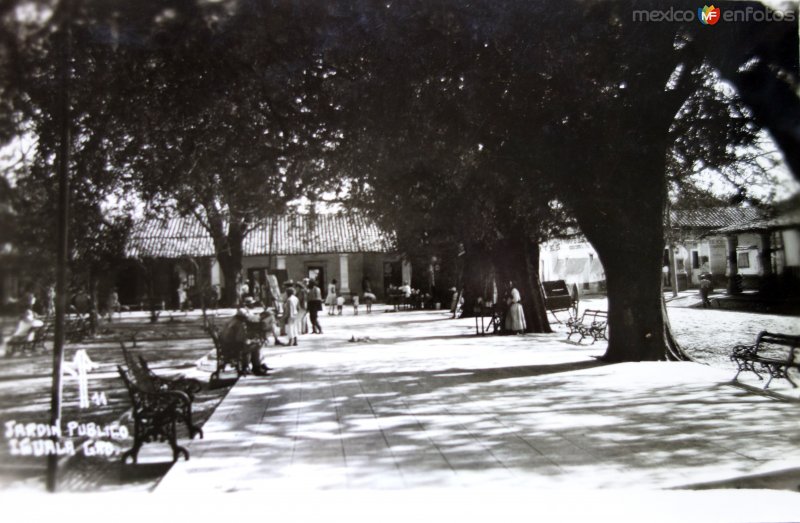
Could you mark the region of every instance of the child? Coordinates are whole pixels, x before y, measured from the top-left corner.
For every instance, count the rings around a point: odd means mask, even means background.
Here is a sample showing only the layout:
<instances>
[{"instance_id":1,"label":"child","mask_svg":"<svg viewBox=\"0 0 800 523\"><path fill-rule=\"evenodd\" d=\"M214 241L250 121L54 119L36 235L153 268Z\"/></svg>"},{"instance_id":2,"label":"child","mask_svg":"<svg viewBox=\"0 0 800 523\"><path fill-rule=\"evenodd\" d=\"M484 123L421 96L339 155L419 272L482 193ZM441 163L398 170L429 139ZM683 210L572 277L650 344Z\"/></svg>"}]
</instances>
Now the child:
<instances>
[{"instance_id":1,"label":"child","mask_svg":"<svg viewBox=\"0 0 800 523\"><path fill-rule=\"evenodd\" d=\"M336 306L338 314L338 315L342 315L344 302L345 300L343 296L339 296L337 297L336 298Z\"/></svg>"},{"instance_id":2,"label":"child","mask_svg":"<svg viewBox=\"0 0 800 523\"><path fill-rule=\"evenodd\" d=\"M358 315L359 302L359 298L356 294L352 297L352 301L354 309L354 315Z\"/></svg>"},{"instance_id":3,"label":"child","mask_svg":"<svg viewBox=\"0 0 800 523\"><path fill-rule=\"evenodd\" d=\"M366 306L366 311L368 314L371 313L372 307L372 303L375 301L376 297L372 292L364 292L364 299Z\"/></svg>"}]
</instances>

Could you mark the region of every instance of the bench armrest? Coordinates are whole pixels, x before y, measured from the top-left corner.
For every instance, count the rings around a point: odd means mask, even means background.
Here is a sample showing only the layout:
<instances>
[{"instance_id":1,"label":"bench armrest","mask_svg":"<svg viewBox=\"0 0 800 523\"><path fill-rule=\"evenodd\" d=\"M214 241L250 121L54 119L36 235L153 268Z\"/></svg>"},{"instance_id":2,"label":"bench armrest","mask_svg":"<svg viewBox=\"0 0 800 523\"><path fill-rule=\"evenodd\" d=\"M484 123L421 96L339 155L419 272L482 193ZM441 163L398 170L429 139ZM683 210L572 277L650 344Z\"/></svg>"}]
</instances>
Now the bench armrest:
<instances>
[{"instance_id":1,"label":"bench armrest","mask_svg":"<svg viewBox=\"0 0 800 523\"><path fill-rule=\"evenodd\" d=\"M754 357L757 355L758 345L745 345L741 344L733 347L732 352L730 358L733 359L740 357Z\"/></svg>"}]
</instances>

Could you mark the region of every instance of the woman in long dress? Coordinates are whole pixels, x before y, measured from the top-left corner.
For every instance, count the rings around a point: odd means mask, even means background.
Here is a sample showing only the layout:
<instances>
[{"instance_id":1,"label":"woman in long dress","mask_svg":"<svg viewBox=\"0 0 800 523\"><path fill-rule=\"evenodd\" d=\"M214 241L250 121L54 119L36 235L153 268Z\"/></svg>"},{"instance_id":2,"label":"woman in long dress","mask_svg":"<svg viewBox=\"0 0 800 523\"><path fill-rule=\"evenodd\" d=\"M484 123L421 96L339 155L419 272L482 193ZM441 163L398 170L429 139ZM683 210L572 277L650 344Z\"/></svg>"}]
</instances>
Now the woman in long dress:
<instances>
[{"instance_id":1,"label":"woman in long dress","mask_svg":"<svg viewBox=\"0 0 800 523\"><path fill-rule=\"evenodd\" d=\"M333 316L337 302L337 292L336 288L337 280L334 278L328 286L328 290L325 302L325 304L329 307L328 314Z\"/></svg>"},{"instance_id":2,"label":"woman in long dress","mask_svg":"<svg viewBox=\"0 0 800 523\"><path fill-rule=\"evenodd\" d=\"M525 331L526 327L524 312L521 303L521 297L518 290L510 283L511 291L508 299L509 307L506 317L506 324L505 326L507 330L516 334L521 334Z\"/></svg>"},{"instance_id":3,"label":"woman in long dress","mask_svg":"<svg viewBox=\"0 0 800 523\"><path fill-rule=\"evenodd\" d=\"M287 298L284 304L284 316L286 332L288 339L288 345L293 346L298 346L297 338L299 334L299 301L295 294L294 288L287 288L286 292Z\"/></svg>"}]
</instances>

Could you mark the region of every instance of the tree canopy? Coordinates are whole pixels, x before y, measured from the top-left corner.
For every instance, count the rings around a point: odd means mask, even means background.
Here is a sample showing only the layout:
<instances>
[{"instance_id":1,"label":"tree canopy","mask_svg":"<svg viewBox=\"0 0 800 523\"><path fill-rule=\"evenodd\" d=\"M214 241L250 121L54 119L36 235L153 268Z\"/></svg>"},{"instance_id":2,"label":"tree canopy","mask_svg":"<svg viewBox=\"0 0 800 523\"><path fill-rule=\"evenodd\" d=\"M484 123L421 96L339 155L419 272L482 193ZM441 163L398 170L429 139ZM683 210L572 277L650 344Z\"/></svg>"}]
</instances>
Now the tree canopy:
<instances>
[{"instance_id":1,"label":"tree canopy","mask_svg":"<svg viewBox=\"0 0 800 523\"><path fill-rule=\"evenodd\" d=\"M76 177L87 180L90 204L121 188L137 189L150 204L196 215L210 232L228 283L241 268L241 241L260 218L284 211L289 201L333 188L345 189L351 200L394 229L409 251L431 255L463 246L473 255L470 271L493 270L503 279L523 280L529 297L537 292L538 242L572 215L596 248L607 272L611 334L607 360L663 359L668 352L660 301L663 216L669 181L681 182L696 164L725 168L736 161L736 148L752 143L761 127L769 130L795 173L800 172L797 129L797 18L767 24L749 20L705 26L697 21L637 21L633 11L658 11L661 1L572 1L547 4L501 0L385 3L351 2L277 2L177 0L165 3L104 1L38 2L31 0L3 7L3 95L0 135L26 126L38 135L43 172L52 167L54 139L54 33L70 4L74 47L71 96ZM722 96L714 86L722 79L731 83L736 96ZM742 2L725 2L723 11L764 6ZM676 0L669 7L695 12L697 6L686 0Z\"/></svg>"}]
</instances>

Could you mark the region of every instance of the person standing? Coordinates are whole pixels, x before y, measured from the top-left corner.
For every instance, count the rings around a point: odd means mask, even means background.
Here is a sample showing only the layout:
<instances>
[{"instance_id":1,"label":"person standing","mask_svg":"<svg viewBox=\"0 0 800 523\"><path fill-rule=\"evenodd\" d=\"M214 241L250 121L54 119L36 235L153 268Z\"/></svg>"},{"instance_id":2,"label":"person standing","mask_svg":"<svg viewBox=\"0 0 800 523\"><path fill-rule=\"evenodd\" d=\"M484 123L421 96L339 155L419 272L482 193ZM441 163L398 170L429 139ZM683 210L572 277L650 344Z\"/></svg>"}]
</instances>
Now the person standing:
<instances>
[{"instance_id":1,"label":"person standing","mask_svg":"<svg viewBox=\"0 0 800 523\"><path fill-rule=\"evenodd\" d=\"M181 282L178 287L177 291L178 303L178 310L182 311L186 310L187 294L185 287L185 283Z\"/></svg>"},{"instance_id":2,"label":"person standing","mask_svg":"<svg viewBox=\"0 0 800 523\"><path fill-rule=\"evenodd\" d=\"M366 311L368 314L372 312L372 305L373 303L376 299L376 295L371 292L365 292L363 297L366 308Z\"/></svg>"},{"instance_id":3,"label":"person standing","mask_svg":"<svg viewBox=\"0 0 800 523\"><path fill-rule=\"evenodd\" d=\"M516 334L521 334L525 331L526 327L524 312L521 303L521 297L519 292L514 286L513 282L509 282L510 292L508 300L509 306L505 322L505 326L507 330Z\"/></svg>"},{"instance_id":4,"label":"person standing","mask_svg":"<svg viewBox=\"0 0 800 523\"><path fill-rule=\"evenodd\" d=\"M308 309L313 334L322 334L322 330L318 320L318 313L323 310L321 291L315 280L311 280L309 285L308 302Z\"/></svg>"},{"instance_id":5,"label":"person standing","mask_svg":"<svg viewBox=\"0 0 800 523\"><path fill-rule=\"evenodd\" d=\"M112 321L113 315L115 312L119 315L121 315L121 307L118 294L116 288L114 288L109 295L107 303L108 321L110 324Z\"/></svg>"},{"instance_id":6,"label":"person standing","mask_svg":"<svg viewBox=\"0 0 800 523\"><path fill-rule=\"evenodd\" d=\"M308 311L308 287L309 280L305 278L302 282L298 281L296 284L296 294L298 299L299 305L298 319L299 325L299 334L308 334L308 328L306 318Z\"/></svg>"},{"instance_id":7,"label":"person standing","mask_svg":"<svg viewBox=\"0 0 800 523\"><path fill-rule=\"evenodd\" d=\"M337 290L336 288L337 280L333 279L328 287L328 291L325 302L329 308L328 312L329 316L334 314L337 303Z\"/></svg>"},{"instance_id":8,"label":"person standing","mask_svg":"<svg viewBox=\"0 0 800 523\"><path fill-rule=\"evenodd\" d=\"M700 292L702 303L703 308L710 308L712 305L709 296L713 288L713 285L710 274L704 273L700 277Z\"/></svg>"},{"instance_id":9,"label":"person standing","mask_svg":"<svg viewBox=\"0 0 800 523\"><path fill-rule=\"evenodd\" d=\"M298 346L298 342L297 339L299 327L299 301L293 288L286 288L286 294L287 298L284 304L284 315L285 329L288 340L288 345Z\"/></svg>"}]
</instances>

